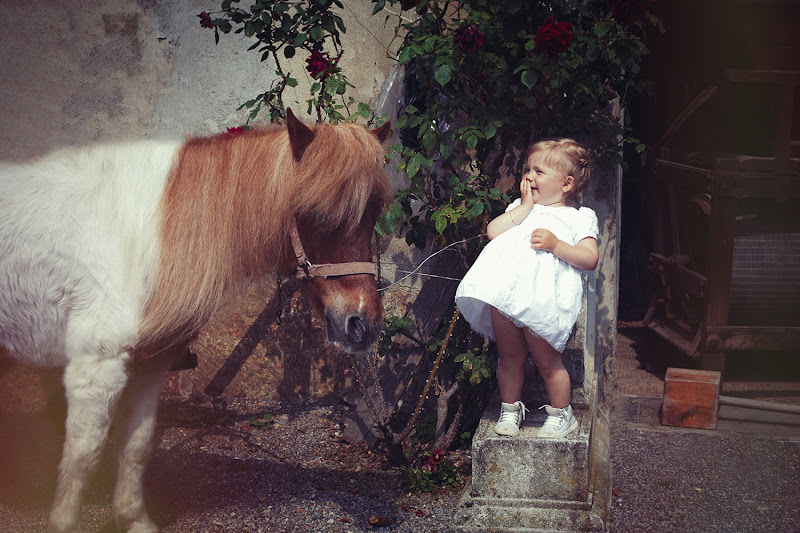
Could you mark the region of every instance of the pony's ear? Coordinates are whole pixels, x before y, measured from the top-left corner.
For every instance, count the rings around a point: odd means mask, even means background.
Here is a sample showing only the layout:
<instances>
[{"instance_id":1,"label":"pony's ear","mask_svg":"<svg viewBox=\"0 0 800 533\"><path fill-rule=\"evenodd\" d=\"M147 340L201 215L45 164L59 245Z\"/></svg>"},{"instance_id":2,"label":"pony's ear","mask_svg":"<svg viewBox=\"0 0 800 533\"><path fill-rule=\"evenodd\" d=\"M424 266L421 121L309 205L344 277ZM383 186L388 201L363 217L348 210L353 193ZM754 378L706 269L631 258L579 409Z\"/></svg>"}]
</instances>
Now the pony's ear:
<instances>
[{"instance_id":1,"label":"pony's ear","mask_svg":"<svg viewBox=\"0 0 800 533\"><path fill-rule=\"evenodd\" d=\"M389 122L387 121L380 127L371 131L377 138L381 144L385 143L390 137L392 133L391 126Z\"/></svg>"},{"instance_id":2,"label":"pony's ear","mask_svg":"<svg viewBox=\"0 0 800 533\"><path fill-rule=\"evenodd\" d=\"M296 118L290 108L287 108L286 117L286 121L291 148L294 159L299 162L305 151L314 139L315 134L313 130Z\"/></svg>"}]
</instances>

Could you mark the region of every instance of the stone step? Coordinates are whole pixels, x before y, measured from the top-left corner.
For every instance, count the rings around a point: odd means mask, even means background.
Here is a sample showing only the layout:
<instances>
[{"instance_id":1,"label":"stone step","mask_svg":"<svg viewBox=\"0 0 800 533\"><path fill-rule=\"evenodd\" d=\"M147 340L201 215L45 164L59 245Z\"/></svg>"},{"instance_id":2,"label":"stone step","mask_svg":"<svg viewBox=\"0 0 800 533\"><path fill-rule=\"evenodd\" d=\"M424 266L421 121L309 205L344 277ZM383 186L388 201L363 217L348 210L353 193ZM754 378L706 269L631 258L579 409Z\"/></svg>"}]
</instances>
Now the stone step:
<instances>
[{"instance_id":1,"label":"stone step","mask_svg":"<svg viewBox=\"0 0 800 533\"><path fill-rule=\"evenodd\" d=\"M493 402L492 406L485 411L473 441L472 495L476 497L510 499L536 499L578 501L586 501L588 497L589 442L591 419L587 406L573 404L573 411L580 428L565 438L538 438L538 433L548 414L542 409L532 409L525 417L518 436L510 437L496 435L494 428L500 409L499 402Z\"/></svg>"},{"instance_id":2,"label":"stone step","mask_svg":"<svg viewBox=\"0 0 800 533\"><path fill-rule=\"evenodd\" d=\"M518 437L505 437L494 434L494 426L499 415L500 403L498 398L484 413L473 440L471 482L465 489L454 518L454 526L460 531L566 532L599 532L607 530L610 495L610 431L607 417L599 412L593 416L593 407L582 402L576 402L573 396L573 411L579 422L579 430L566 438L552 439L537 438L538 431L546 418L545 411L534 408L526 417ZM528 405L538 407L546 402L546 396L526 396Z\"/></svg>"}]
</instances>

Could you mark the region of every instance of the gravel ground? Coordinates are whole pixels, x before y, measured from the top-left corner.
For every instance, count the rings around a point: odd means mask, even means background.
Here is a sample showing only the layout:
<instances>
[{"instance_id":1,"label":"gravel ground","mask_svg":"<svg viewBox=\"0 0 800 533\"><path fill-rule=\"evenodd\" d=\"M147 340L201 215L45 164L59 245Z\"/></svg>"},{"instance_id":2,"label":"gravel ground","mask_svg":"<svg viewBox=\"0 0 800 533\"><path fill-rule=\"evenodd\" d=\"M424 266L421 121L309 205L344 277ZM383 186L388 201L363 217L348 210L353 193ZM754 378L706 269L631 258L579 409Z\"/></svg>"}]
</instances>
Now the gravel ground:
<instances>
[{"instance_id":1,"label":"gravel ground","mask_svg":"<svg viewBox=\"0 0 800 533\"><path fill-rule=\"evenodd\" d=\"M800 441L738 433L660 429L630 429L623 426L615 429L612 435L613 486L612 533L670 532L727 533L800 533Z\"/></svg>"},{"instance_id":2,"label":"gravel ground","mask_svg":"<svg viewBox=\"0 0 800 533\"><path fill-rule=\"evenodd\" d=\"M449 523L460 495L450 492L417 496L403 493L394 471L379 450L372 452L344 443L339 436L350 410L346 405L271 403L242 399L219 403L166 400L160 409L160 443L147 477L148 507L164 533L209 532L373 532L450 533ZM611 533L642 532L800 532L800 439L629 425L615 420L612 432L614 487ZM0 414L0 532L43 532L54 489L55 470L60 451L55 420L41 411ZM112 533L110 503L113 478L111 460L106 457L86 497L83 518L83 532ZM274 416L274 425L260 423L266 413ZM465 454L459 458L467 470L470 458ZM384 521L385 526L372 527L370 519Z\"/></svg>"},{"instance_id":3,"label":"gravel ground","mask_svg":"<svg viewBox=\"0 0 800 533\"><path fill-rule=\"evenodd\" d=\"M146 482L147 500L152 517L165 533L208 532L346 532L380 531L405 532L445 532L459 497L457 492L417 495L403 494L396 471L389 465L384 454L348 444L339 437L351 409L344 405L335 406L304 403L271 403L241 399L218 403L166 400L160 408L160 444L152 460ZM0 464L0 532L44 532L47 514L54 490L56 465L60 444L52 436L56 422L40 413L0 417L0 449L11 451ZM115 531L110 511L114 469L108 452L87 495L81 525L85 533ZM469 472L469 454L452 455ZM271 415L272 422L264 422L264 415ZM376 521L386 525L377 527L371 524Z\"/></svg>"}]
</instances>

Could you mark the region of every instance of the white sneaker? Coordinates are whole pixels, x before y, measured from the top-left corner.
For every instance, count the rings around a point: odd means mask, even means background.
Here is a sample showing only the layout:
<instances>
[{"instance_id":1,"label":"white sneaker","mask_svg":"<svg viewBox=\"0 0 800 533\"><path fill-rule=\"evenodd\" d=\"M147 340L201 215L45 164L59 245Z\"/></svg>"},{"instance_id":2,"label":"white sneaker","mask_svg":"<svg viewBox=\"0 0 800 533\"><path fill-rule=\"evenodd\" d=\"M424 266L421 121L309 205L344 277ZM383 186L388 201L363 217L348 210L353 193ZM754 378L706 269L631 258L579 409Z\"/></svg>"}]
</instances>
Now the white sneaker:
<instances>
[{"instance_id":1,"label":"white sneaker","mask_svg":"<svg viewBox=\"0 0 800 533\"><path fill-rule=\"evenodd\" d=\"M556 438L565 437L577 430L579 425L574 415L570 404L564 408L554 408L549 405L545 405L539 408L545 408L548 416L542 427L538 432L538 437L545 438Z\"/></svg>"},{"instance_id":2,"label":"white sneaker","mask_svg":"<svg viewBox=\"0 0 800 533\"><path fill-rule=\"evenodd\" d=\"M501 411L499 419L495 427L495 432L500 435L511 436L516 436L519 432L519 428L527 410L521 401L518 401L513 404L509 404L504 402L501 403Z\"/></svg>"}]
</instances>

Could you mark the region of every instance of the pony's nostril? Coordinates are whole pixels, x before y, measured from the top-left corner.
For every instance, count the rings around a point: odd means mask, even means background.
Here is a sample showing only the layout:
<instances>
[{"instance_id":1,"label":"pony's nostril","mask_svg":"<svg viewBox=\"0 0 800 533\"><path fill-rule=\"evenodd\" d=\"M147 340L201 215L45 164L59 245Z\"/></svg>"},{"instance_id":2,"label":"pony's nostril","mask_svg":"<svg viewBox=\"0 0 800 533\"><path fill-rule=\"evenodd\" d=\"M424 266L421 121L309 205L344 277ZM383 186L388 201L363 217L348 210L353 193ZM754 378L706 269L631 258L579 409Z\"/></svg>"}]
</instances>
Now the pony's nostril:
<instances>
[{"instance_id":1,"label":"pony's nostril","mask_svg":"<svg viewBox=\"0 0 800 533\"><path fill-rule=\"evenodd\" d=\"M357 316L352 316L348 318L346 325L346 332L349 338L356 343L362 343L366 337L367 329L363 320Z\"/></svg>"}]
</instances>

